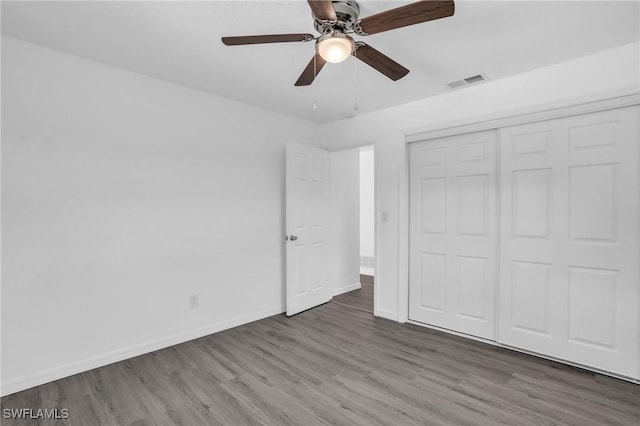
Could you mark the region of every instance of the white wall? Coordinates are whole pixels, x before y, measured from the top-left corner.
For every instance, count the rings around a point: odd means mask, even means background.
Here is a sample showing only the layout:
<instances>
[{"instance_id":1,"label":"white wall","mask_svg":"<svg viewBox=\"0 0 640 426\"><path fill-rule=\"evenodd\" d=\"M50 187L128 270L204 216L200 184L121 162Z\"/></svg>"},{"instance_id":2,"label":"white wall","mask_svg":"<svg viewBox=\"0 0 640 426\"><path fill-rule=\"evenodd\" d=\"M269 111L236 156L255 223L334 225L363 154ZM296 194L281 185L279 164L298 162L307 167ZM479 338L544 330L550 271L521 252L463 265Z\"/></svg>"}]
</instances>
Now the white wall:
<instances>
[{"instance_id":1,"label":"white wall","mask_svg":"<svg viewBox=\"0 0 640 426\"><path fill-rule=\"evenodd\" d=\"M446 94L324 125L322 134L335 135L332 141L332 150L375 142L376 165L378 236L378 258L376 274L377 287L375 309L376 315L403 321L407 319L408 258L407 166L405 136L430 128L443 128L482 120L486 117L509 115L514 112L552 105L564 105L639 91L640 42L624 46L515 76L469 87ZM383 212L388 214L388 222L384 222Z\"/></svg>"},{"instance_id":2,"label":"white wall","mask_svg":"<svg viewBox=\"0 0 640 426\"><path fill-rule=\"evenodd\" d=\"M360 183L360 256L367 258L368 262L366 266L361 266L361 272L370 275L374 275L374 269L372 261L375 257L374 236L375 231L374 198L375 187L374 174L374 150L372 146L370 147L364 147L360 149L360 176L359 174Z\"/></svg>"},{"instance_id":3,"label":"white wall","mask_svg":"<svg viewBox=\"0 0 640 426\"><path fill-rule=\"evenodd\" d=\"M294 142L313 143L316 126L225 99L60 53L2 36L2 392L10 392L280 311L284 303L283 270L284 144L291 135L296 135ZM638 91L639 43L626 46L512 77L322 126L322 134L333 135L332 150L375 142L378 230L376 315L406 320L407 286L406 135L430 127L444 127L530 107L604 97L617 92ZM199 293L200 308L189 310L187 296Z\"/></svg>"},{"instance_id":4,"label":"white wall","mask_svg":"<svg viewBox=\"0 0 640 426\"><path fill-rule=\"evenodd\" d=\"M358 149L348 149L330 153L330 189L331 193L330 212L330 244L329 257L330 261L329 276L334 295L360 288L359 269L359 242L360 238L359 219L359 163L360 157Z\"/></svg>"},{"instance_id":5,"label":"white wall","mask_svg":"<svg viewBox=\"0 0 640 426\"><path fill-rule=\"evenodd\" d=\"M284 202L284 143L295 134L295 142L313 143L315 125L221 98L2 36L2 381L3 394L208 333L225 327L281 312L284 304L283 212ZM189 310L188 299L191 294L200 294L200 308Z\"/></svg>"}]
</instances>

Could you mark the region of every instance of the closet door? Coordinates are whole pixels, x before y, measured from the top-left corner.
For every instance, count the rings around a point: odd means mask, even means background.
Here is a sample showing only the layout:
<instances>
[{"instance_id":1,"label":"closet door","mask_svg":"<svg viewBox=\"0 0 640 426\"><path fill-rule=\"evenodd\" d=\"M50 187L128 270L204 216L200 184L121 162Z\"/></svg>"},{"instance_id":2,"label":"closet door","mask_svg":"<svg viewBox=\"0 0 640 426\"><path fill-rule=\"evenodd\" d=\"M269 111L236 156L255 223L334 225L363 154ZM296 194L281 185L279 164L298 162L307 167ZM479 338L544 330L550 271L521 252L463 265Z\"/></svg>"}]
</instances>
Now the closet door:
<instances>
[{"instance_id":1,"label":"closet door","mask_svg":"<svg viewBox=\"0 0 640 426\"><path fill-rule=\"evenodd\" d=\"M410 144L410 296L409 317L413 320L489 339L495 339L496 244L496 140L495 131L457 136L431 141Z\"/></svg>"},{"instance_id":2,"label":"closet door","mask_svg":"<svg viewBox=\"0 0 640 426\"><path fill-rule=\"evenodd\" d=\"M638 106L500 129L501 165L501 235L499 340L503 343L631 377L638 377L638 304Z\"/></svg>"}]
</instances>

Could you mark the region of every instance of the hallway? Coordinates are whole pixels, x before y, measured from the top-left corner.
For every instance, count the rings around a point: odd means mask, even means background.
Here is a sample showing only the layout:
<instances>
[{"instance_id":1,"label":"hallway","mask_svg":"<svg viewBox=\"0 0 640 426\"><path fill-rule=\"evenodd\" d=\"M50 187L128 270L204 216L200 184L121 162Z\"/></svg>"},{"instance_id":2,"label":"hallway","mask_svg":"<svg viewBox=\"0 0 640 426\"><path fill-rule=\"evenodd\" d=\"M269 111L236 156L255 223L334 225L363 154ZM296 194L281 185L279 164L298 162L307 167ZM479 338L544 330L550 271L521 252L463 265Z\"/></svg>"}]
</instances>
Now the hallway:
<instances>
[{"instance_id":1,"label":"hallway","mask_svg":"<svg viewBox=\"0 0 640 426\"><path fill-rule=\"evenodd\" d=\"M374 276L360 275L361 288L336 296L332 300L332 302L342 305L348 306L359 310L373 314L374 310L373 308L374 304Z\"/></svg>"}]
</instances>

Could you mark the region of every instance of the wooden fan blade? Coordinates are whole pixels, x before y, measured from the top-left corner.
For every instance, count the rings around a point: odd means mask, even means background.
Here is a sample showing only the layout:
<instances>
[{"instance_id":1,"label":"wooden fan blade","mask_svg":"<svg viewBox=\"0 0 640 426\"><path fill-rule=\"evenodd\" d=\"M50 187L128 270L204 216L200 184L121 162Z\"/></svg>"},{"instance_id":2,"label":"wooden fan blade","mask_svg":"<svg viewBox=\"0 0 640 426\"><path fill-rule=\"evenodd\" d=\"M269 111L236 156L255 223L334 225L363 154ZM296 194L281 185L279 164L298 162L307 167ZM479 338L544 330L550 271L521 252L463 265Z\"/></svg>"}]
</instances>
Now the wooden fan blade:
<instances>
[{"instance_id":1,"label":"wooden fan blade","mask_svg":"<svg viewBox=\"0 0 640 426\"><path fill-rule=\"evenodd\" d=\"M356 49L352 55L363 62L370 66L394 81L396 81L408 74L409 70L367 44L359 42Z\"/></svg>"},{"instance_id":2,"label":"wooden fan blade","mask_svg":"<svg viewBox=\"0 0 640 426\"><path fill-rule=\"evenodd\" d=\"M362 19L356 32L361 35L373 34L425 22L454 15L455 8L454 1L450 0L441 1L429 0L424 0L376 14Z\"/></svg>"},{"instance_id":3,"label":"wooden fan blade","mask_svg":"<svg viewBox=\"0 0 640 426\"><path fill-rule=\"evenodd\" d=\"M314 16L319 19L324 20L333 21L337 21L337 16L331 0L308 0L308 3L311 9Z\"/></svg>"},{"instance_id":4,"label":"wooden fan blade","mask_svg":"<svg viewBox=\"0 0 640 426\"><path fill-rule=\"evenodd\" d=\"M317 75L326 63L326 62L319 54L315 54L296 82L294 86L308 86L313 82Z\"/></svg>"},{"instance_id":5,"label":"wooden fan blade","mask_svg":"<svg viewBox=\"0 0 640 426\"><path fill-rule=\"evenodd\" d=\"M273 34L269 35L258 35L244 36L222 37L222 41L226 46L247 45L269 43L296 42L310 41L314 39L314 36L310 34Z\"/></svg>"}]
</instances>

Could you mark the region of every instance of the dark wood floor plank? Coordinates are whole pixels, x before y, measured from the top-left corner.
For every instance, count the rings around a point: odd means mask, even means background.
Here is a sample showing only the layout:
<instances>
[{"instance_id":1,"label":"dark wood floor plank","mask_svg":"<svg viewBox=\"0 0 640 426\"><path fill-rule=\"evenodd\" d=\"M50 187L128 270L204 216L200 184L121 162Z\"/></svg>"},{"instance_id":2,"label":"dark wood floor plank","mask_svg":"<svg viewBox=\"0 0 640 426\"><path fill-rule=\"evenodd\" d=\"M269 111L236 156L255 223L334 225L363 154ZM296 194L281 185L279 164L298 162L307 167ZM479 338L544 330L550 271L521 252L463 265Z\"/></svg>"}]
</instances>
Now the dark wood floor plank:
<instances>
[{"instance_id":1,"label":"dark wood floor plank","mask_svg":"<svg viewBox=\"0 0 640 426\"><path fill-rule=\"evenodd\" d=\"M404 425L417 424L440 425L490 425L495 424L544 425L640 424L640 386L561 364L421 327L373 317L363 306L373 306L372 290L346 293L339 304L332 302L289 318L279 315L53 382L2 398L1 408L68 408L72 418L64 420L3 420L2 425L173 425Z\"/></svg>"}]
</instances>

